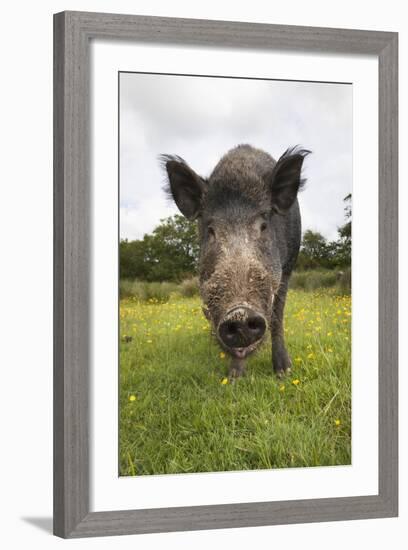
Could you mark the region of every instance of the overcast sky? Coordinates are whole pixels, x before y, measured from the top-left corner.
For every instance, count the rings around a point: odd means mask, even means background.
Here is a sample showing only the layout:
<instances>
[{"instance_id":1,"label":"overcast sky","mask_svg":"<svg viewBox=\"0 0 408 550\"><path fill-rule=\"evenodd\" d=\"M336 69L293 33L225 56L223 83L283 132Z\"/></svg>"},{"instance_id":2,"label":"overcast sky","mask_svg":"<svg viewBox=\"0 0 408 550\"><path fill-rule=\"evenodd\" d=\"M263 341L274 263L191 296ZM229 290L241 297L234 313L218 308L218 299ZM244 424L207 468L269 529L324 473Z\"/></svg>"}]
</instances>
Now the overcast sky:
<instances>
[{"instance_id":1,"label":"overcast sky","mask_svg":"<svg viewBox=\"0 0 408 550\"><path fill-rule=\"evenodd\" d=\"M317 230L330 239L336 238L338 226L344 223L343 198L352 191L352 86L347 84L333 84L280 81L120 73L120 238L140 239L158 224L160 219L178 212L177 207L169 202L162 190L164 176L157 159L160 153L176 154L184 158L193 169L202 176L208 176L221 156L237 144L248 143L269 152L276 160L288 147L299 144L313 152L304 162L304 174L307 178L306 188L299 196L303 229Z\"/></svg>"}]
</instances>

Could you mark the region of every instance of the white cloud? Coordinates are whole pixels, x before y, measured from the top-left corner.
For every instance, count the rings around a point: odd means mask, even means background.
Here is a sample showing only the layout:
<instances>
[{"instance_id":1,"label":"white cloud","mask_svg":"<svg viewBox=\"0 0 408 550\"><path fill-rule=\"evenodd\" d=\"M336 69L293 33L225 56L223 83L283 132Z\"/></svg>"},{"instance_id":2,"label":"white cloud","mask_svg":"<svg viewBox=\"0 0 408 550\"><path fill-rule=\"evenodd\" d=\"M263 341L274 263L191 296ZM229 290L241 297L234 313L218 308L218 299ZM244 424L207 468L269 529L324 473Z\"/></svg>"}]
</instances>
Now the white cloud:
<instances>
[{"instance_id":1,"label":"white cloud","mask_svg":"<svg viewBox=\"0 0 408 550\"><path fill-rule=\"evenodd\" d=\"M164 178L157 159L160 153L179 154L199 173L208 177L221 155L239 143L249 143L267 151L276 158L290 146L300 144L314 152L305 160L305 174L308 179L307 187L300 197L303 227L321 231L327 238L335 238L338 226L344 222L343 199L352 189L352 89L350 85L199 77L193 77L123 73L120 82L120 170L121 238L139 238L154 228L161 218L177 212L177 207L168 203L162 189Z\"/></svg>"}]
</instances>

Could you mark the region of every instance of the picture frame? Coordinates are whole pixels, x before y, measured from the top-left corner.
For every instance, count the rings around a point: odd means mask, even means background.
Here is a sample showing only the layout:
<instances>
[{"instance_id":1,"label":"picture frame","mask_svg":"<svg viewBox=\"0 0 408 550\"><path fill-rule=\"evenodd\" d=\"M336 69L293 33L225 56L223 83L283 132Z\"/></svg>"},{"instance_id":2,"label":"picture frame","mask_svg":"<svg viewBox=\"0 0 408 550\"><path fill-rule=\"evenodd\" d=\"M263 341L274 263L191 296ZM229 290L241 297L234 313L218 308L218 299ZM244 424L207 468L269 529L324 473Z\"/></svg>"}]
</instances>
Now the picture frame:
<instances>
[{"instance_id":1,"label":"picture frame","mask_svg":"<svg viewBox=\"0 0 408 550\"><path fill-rule=\"evenodd\" d=\"M321 28L82 12L63 12L54 15L54 534L66 538L226 528L387 517L398 515L398 281L397 268L398 246L397 222L398 206L398 123L398 34L388 32ZM89 375L90 353L90 215L92 198L89 185L90 163L89 52L91 39L138 40L155 44L203 45L247 49L260 49L372 55L378 57L379 79L379 220L379 350L378 408L379 412L378 494L346 497L127 510L90 511L89 411L90 379Z\"/></svg>"}]
</instances>

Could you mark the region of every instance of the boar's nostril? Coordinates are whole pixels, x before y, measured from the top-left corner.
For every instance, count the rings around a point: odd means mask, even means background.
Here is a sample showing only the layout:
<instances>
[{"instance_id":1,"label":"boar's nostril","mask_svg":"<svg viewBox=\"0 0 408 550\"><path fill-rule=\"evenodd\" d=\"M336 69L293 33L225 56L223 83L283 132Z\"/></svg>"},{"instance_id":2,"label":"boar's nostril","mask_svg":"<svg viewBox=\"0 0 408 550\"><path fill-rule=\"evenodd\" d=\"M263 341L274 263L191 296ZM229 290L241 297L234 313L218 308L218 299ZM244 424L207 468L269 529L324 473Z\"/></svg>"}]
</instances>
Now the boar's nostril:
<instances>
[{"instance_id":1,"label":"boar's nostril","mask_svg":"<svg viewBox=\"0 0 408 550\"><path fill-rule=\"evenodd\" d=\"M247 327L252 331L256 332L260 334L264 334L266 326L265 325L265 320L260 316L253 316L248 319L247 323Z\"/></svg>"},{"instance_id":2,"label":"boar's nostril","mask_svg":"<svg viewBox=\"0 0 408 550\"><path fill-rule=\"evenodd\" d=\"M227 321L226 324L227 334L233 335L237 333L239 329L238 323L234 321Z\"/></svg>"}]
</instances>

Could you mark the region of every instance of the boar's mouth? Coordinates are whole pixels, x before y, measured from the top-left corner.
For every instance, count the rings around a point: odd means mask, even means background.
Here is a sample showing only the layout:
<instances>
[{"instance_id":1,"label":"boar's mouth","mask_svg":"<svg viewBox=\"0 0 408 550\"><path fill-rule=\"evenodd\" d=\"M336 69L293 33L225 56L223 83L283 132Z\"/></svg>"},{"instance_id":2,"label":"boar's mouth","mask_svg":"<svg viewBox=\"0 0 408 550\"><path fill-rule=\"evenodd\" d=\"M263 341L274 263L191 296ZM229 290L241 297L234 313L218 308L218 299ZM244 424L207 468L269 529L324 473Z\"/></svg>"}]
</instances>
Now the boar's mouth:
<instances>
[{"instance_id":1,"label":"boar's mouth","mask_svg":"<svg viewBox=\"0 0 408 550\"><path fill-rule=\"evenodd\" d=\"M238 359L244 359L254 352L261 343L263 339L263 338L251 345L244 348L225 348L228 353L234 357Z\"/></svg>"}]
</instances>

